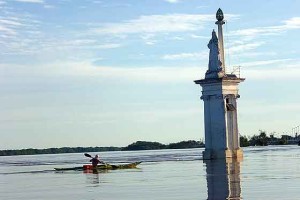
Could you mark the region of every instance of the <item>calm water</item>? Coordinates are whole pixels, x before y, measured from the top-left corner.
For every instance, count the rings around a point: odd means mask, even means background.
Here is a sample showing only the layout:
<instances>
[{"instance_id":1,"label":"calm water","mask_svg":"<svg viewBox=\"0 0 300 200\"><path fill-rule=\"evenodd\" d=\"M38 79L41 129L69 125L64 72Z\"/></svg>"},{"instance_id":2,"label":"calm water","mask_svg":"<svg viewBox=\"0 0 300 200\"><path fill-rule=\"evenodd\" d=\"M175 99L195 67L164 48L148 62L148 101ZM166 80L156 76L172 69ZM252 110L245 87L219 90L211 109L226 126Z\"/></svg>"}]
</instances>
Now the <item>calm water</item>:
<instances>
[{"instance_id":1,"label":"calm water","mask_svg":"<svg viewBox=\"0 0 300 200\"><path fill-rule=\"evenodd\" d=\"M76 171L71 171L60 173L54 171L53 167L65 167L80 166L89 160L81 154L42 155L26 156L0 157L0 199L7 200L71 200L78 199L82 200L107 199L112 200L116 199L120 200L145 199L164 200L168 199L173 200L178 199L182 200L211 199L289 199L300 199L300 146L270 146L263 147L244 148L244 158L241 162L235 161L224 161L202 162L201 157L202 149L172 150L123 152L108 152L100 153L103 160L110 163L124 163L136 161L144 161L137 169L115 170L97 174L88 174Z\"/></svg>"}]
</instances>

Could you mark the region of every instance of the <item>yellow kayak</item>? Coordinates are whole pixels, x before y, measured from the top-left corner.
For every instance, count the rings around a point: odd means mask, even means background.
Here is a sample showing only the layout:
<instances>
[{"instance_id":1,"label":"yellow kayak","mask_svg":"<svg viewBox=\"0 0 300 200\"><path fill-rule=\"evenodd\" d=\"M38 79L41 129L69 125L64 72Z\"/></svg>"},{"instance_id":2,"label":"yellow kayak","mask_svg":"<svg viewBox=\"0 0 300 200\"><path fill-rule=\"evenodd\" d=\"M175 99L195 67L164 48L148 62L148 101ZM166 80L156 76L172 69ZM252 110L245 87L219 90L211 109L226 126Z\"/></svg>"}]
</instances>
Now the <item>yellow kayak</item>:
<instances>
[{"instance_id":1,"label":"yellow kayak","mask_svg":"<svg viewBox=\"0 0 300 200\"><path fill-rule=\"evenodd\" d=\"M57 171L66 171L73 170L77 171L88 170L107 170L124 169L128 169L135 168L142 162L133 162L135 163L124 164L116 165L112 165L108 164L98 165L96 169L91 165L85 165L77 167L65 168L53 168Z\"/></svg>"}]
</instances>

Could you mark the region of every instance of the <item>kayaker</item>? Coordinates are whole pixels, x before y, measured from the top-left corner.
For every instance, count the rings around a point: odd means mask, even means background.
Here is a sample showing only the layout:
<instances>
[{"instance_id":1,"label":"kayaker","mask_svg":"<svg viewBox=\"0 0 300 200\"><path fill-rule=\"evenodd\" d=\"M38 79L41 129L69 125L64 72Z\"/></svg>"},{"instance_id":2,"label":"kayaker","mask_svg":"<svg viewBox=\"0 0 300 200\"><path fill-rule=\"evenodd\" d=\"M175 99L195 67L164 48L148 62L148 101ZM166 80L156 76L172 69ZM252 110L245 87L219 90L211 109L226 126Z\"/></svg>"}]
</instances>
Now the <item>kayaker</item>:
<instances>
[{"instance_id":1,"label":"kayaker","mask_svg":"<svg viewBox=\"0 0 300 200\"><path fill-rule=\"evenodd\" d=\"M99 155L94 155L96 156L89 161L92 162L92 166L94 167L98 167L96 166L100 163L105 164L104 162L99 160Z\"/></svg>"}]
</instances>

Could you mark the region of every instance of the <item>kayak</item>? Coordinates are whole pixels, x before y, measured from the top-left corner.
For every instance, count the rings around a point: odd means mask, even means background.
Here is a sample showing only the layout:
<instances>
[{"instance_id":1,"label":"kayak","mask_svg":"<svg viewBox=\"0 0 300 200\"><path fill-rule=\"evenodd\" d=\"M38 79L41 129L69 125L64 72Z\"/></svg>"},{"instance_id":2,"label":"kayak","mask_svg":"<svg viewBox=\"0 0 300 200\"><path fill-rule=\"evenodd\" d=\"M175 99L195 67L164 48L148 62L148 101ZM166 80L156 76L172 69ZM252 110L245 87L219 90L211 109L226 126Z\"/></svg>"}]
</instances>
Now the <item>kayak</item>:
<instances>
[{"instance_id":1,"label":"kayak","mask_svg":"<svg viewBox=\"0 0 300 200\"><path fill-rule=\"evenodd\" d=\"M126 164L114 165L108 164L98 165L96 169L91 165L85 165L77 167L65 168L53 168L57 171L68 171L73 170L77 171L90 170L107 170L124 169L128 169L135 168L142 162L135 162L133 163Z\"/></svg>"}]
</instances>

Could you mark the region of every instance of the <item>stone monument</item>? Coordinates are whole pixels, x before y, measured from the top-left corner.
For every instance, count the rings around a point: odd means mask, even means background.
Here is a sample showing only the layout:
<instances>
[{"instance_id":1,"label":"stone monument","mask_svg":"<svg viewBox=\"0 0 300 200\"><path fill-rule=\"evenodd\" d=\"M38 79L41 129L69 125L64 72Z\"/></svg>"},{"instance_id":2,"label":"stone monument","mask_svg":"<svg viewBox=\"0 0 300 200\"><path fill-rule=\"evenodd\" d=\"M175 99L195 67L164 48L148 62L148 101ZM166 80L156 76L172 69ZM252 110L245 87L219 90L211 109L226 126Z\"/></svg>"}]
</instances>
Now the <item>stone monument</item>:
<instances>
[{"instance_id":1,"label":"stone monument","mask_svg":"<svg viewBox=\"0 0 300 200\"><path fill-rule=\"evenodd\" d=\"M238 84L246 79L240 78L233 74L226 74L225 67L223 36L222 25L226 23L223 20L224 17L221 9L219 9L216 14L218 29L218 38L214 30L212 32L212 37L208 45L209 50L210 48L208 69L204 79L193 81L203 87L202 88L202 94L201 98L204 102L204 114L205 136L205 150L203 153L203 159L234 158L239 158L243 157L243 153L240 147L237 114L237 100L240 96L238 93Z\"/></svg>"}]
</instances>

